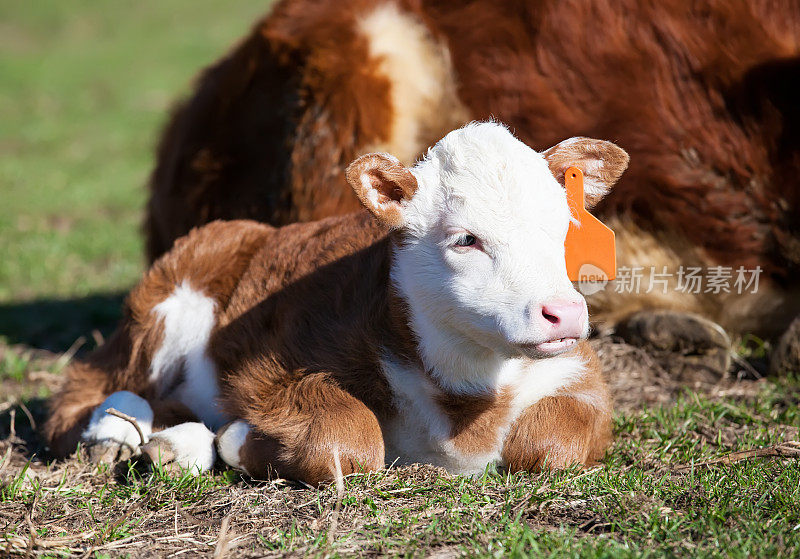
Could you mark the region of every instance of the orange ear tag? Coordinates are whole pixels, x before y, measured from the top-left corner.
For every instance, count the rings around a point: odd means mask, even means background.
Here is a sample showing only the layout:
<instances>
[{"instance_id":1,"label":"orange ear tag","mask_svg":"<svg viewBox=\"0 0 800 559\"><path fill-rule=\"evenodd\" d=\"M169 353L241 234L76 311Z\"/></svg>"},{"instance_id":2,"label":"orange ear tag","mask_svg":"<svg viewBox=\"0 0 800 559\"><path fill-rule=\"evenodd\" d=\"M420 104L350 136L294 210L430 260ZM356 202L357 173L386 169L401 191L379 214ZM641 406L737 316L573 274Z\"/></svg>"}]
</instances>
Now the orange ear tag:
<instances>
[{"instance_id":1,"label":"orange ear tag","mask_svg":"<svg viewBox=\"0 0 800 559\"><path fill-rule=\"evenodd\" d=\"M592 281L596 282L612 280L615 278L616 265L615 238L614 232L586 210L584 204L584 188L582 171L575 167L570 167L565 173L565 183L568 204L572 215L580 224L570 223L565 242L565 257L568 276L571 281Z\"/></svg>"}]
</instances>

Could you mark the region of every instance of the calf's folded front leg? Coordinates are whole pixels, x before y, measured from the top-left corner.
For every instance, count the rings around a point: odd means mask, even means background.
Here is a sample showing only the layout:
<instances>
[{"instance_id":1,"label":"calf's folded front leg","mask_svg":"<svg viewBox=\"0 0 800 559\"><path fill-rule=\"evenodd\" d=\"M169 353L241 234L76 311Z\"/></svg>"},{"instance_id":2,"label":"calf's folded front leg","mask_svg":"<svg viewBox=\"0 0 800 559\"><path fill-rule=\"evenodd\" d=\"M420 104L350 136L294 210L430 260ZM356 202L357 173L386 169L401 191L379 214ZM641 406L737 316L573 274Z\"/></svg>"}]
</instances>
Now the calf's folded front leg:
<instances>
[{"instance_id":1,"label":"calf's folded front leg","mask_svg":"<svg viewBox=\"0 0 800 559\"><path fill-rule=\"evenodd\" d=\"M316 484L334 479L339 465L342 475L358 472L374 471L384 467L385 453L381 429L375 414L362 402L338 386L331 380L320 374L307 376L275 391L269 398L260 401L256 398L246 404L241 415L245 418L230 423L218 431L216 440L217 452L227 464L259 479L278 477L300 480L310 484Z\"/></svg>"},{"instance_id":2,"label":"calf's folded front leg","mask_svg":"<svg viewBox=\"0 0 800 559\"><path fill-rule=\"evenodd\" d=\"M610 406L601 398L596 406L571 396L554 396L544 398L524 411L513 425L502 450L502 460L508 471L540 471L544 469L561 469L577 464L587 466L601 458L612 437Z\"/></svg>"}]
</instances>

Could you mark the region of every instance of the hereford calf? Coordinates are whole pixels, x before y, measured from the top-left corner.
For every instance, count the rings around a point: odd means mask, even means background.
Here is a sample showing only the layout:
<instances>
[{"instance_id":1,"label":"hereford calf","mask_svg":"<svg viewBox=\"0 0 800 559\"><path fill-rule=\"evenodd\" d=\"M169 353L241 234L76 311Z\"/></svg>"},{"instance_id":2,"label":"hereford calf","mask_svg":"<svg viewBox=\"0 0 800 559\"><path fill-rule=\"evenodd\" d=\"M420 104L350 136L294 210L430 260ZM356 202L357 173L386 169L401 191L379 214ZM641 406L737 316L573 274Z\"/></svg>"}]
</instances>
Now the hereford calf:
<instances>
[{"instance_id":1,"label":"hereford calf","mask_svg":"<svg viewBox=\"0 0 800 559\"><path fill-rule=\"evenodd\" d=\"M124 322L108 343L68 372L65 388L54 398L47 433L53 453L64 457L82 440L96 458L115 459L139 446L133 426L104 412L110 406L136 417L149 441L142 449L153 458L202 471L213 466L216 452L224 462L257 478L275 474L314 483L330 478L337 459L344 473L378 469L389 463L429 462L460 473L478 473L493 461L515 470L590 463L600 457L610 440L611 401L592 352L583 340L589 331L586 303L566 277L564 243L570 216L562 183L565 169L574 164L585 172L587 197L595 201L605 194L627 165L627 154L612 143L584 138L570 139L539 155L498 124L482 122L451 132L410 169L386 154L366 154L350 165L346 178L368 211L275 229L252 221L215 222L192 232L155 263L129 297Z\"/></svg>"}]
</instances>

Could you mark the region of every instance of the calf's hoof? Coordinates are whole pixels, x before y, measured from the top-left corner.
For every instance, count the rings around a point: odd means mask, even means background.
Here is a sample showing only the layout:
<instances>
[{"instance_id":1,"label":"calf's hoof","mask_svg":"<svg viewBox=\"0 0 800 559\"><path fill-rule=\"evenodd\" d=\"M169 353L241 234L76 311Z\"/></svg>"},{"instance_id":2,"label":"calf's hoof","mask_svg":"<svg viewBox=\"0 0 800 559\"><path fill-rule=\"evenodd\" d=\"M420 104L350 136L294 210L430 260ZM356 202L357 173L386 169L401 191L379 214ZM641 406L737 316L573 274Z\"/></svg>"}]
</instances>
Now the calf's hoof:
<instances>
[{"instance_id":1,"label":"calf's hoof","mask_svg":"<svg viewBox=\"0 0 800 559\"><path fill-rule=\"evenodd\" d=\"M214 434L201 423L188 422L154 433L146 444L141 446L143 458L153 464L159 464L166 472L177 473L187 470L195 474L204 472L212 468L216 459L216 453L214 447Z\"/></svg>"},{"instance_id":2,"label":"calf's hoof","mask_svg":"<svg viewBox=\"0 0 800 559\"><path fill-rule=\"evenodd\" d=\"M139 454L139 446L151 434L153 417L152 410L146 400L130 392L120 391L109 395L92 413L89 423L81 436L82 445L86 448L88 458L93 462L113 463L127 460ZM125 419L108 413L111 408L135 420L136 426Z\"/></svg>"},{"instance_id":3,"label":"calf's hoof","mask_svg":"<svg viewBox=\"0 0 800 559\"><path fill-rule=\"evenodd\" d=\"M139 454L139 449L138 445L132 445L127 443L109 439L98 441L85 441L83 444L88 460L94 463L114 464L118 462L123 462L131 459Z\"/></svg>"},{"instance_id":4,"label":"calf's hoof","mask_svg":"<svg viewBox=\"0 0 800 559\"><path fill-rule=\"evenodd\" d=\"M716 323L698 315L674 311L653 310L634 313L617 325L616 334L628 343L646 350L665 370L686 381L699 380L713 381L724 375L731 365L731 341L727 333Z\"/></svg>"}]
</instances>

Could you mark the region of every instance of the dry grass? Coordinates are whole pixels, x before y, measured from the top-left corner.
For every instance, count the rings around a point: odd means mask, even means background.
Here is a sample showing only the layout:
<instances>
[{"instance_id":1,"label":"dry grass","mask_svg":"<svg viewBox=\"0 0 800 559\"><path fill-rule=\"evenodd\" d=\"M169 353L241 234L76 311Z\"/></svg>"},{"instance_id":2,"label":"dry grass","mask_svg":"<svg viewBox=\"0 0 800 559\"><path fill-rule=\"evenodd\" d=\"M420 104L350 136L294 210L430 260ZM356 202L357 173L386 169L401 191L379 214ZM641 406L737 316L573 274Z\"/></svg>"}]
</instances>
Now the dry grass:
<instances>
[{"instance_id":1,"label":"dry grass","mask_svg":"<svg viewBox=\"0 0 800 559\"><path fill-rule=\"evenodd\" d=\"M569 553L590 556L663 555L682 554L746 556L760 549L792 554L800 552L800 467L798 463L798 383L791 380L738 380L732 374L687 392L658 371L659 383L646 384L643 371L615 372L613 383L627 410L616 419L616 441L604 463L590 470L510 476L491 471L476 479L448 475L445 471L424 465L389 469L376 474L347 476L342 485L313 488L281 480L259 484L225 468L199 477L144 470L126 462L113 468L88 464L81 456L59 463L48 463L35 428L44 418L43 400L29 395L48 391L58 380L59 355L38 354L22 358L26 368L20 380L5 380L10 396L0 408L0 553L28 556L189 556L204 555L213 557L381 555L485 556ZM605 363L618 365L638 350L606 344Z\"/></svg>"}]
</instances>

